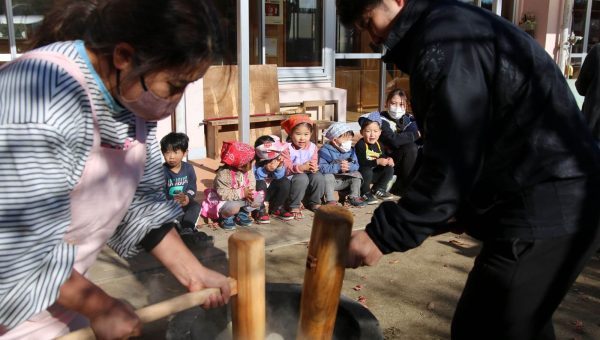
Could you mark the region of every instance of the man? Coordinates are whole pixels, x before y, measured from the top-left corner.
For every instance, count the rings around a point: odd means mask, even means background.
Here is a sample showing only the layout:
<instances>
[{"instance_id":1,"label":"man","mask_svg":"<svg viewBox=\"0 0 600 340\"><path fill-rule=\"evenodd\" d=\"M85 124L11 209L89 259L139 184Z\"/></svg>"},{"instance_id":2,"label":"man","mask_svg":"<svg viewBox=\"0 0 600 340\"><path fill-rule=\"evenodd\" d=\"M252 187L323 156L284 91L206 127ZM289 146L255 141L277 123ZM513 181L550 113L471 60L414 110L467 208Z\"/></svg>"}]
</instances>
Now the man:
<instances>
[{"instance_id":1,"label":"man","mask_svg":"<svg viewBox=\"0 0 600 340\"><path fill-rule=\"evenodd\" d=\"M498 16L474 6L450 0L336 0L341 23L367 30L375 43L382 43L389 49L383 59L410 75L411 102L418 125L423 128L424 145L422 166L399 203L383 202L364 231L354 233L350 242L349 266L373 265L385 254L396 251L406 251L419 245L430 235L459 227L483 242L482 250L476 260L456 309L451 329L452 339L554 339L552 315L573 282L600 243L598 203L600 199L600 161L599 152L562 74L548 54L524 32Z\"/></svg>"}]
</instances>

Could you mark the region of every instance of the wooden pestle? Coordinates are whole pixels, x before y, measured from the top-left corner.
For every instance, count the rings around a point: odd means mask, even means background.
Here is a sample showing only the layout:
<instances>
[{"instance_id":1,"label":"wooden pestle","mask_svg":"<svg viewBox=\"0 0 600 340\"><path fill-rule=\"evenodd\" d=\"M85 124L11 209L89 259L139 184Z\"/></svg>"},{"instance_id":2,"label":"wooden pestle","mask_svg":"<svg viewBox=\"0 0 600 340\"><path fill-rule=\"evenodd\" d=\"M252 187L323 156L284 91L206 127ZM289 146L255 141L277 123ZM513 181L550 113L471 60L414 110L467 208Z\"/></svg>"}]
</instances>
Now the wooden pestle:
<instances>
[{"instance_id":1,"label":"wooden pestle","mask_svg":"<svg viewBox=\"0 0 600 340\"><path fill-rule=\"evenodd\" d=\"M309 246L301 302L300 317L296 339L305 340L332 339L333 333L345 270L345 265L353 222L353 216L347 209L337 206L323 206L316 211Z\"/></svg>"},{"instance_id":2,"label":"wooden pestle","mask_svg":"<svg viewBox=\"0 0 600 340\"><path fill-rule=\"evenodd\" d=\"M264 340L266 327L265 276L265 238L259 233L245 230L237 232L230 236L228 244L230 276L237 280L237 287L238 295L232 298L231 308L233 337L234 340Z\"/></svg>"},{"instance_id":3,"label":"wooden pestle","mask_svg":"<svg viewBox=\"0 0 600 340\"><path fill-rule=\"evenodd\" d=\"M221 293L218 288L208 288L197 291L188 293L148 306L136 310L136 313L143 323L147 323L155 321L167 316L173 314L201 305L206 301L211 294ZM90 326L70 333L58 338L58 340L78 340L87 339L92 340L96 338L94 333ZM229 283L232 296L237 293L235 280L230 279Z\"/></svg>"}]
</instances>

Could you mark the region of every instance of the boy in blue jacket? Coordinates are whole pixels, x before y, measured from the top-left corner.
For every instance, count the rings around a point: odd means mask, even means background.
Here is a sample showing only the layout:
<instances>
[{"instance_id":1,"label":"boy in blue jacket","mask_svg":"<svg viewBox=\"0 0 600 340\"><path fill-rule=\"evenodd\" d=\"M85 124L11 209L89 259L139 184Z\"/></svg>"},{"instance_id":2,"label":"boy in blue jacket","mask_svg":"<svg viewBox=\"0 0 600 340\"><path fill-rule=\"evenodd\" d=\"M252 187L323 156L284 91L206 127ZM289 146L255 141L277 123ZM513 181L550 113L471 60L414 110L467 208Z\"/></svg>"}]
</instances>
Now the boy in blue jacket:
<instances>
[{"instance_id":1,"label":"boy in blue jacket","mask_svg":"<svg viewBox=\"0 0 600 340\"><path fill-rule=\"evenodd\" d=\"M349 193L347 199L352 206L359 207L366 205L360 194L360 190L362 182L362 177L359 171L359 166L356 154L352 146L352 141L354 134L349 124L346 123L336 122L329 127L325 132L325 136L329 141L318 151L319 159L319 171L324 175L326 183L325 190L325 195L327 204L337 204L334 195L334 191L346 190L349 189Z\"/></svg>"},{"instance_id":2,"label":"boy in blue jacket","mask_svg":"<svg viewBox=\"0 0 600 340\"><path fill-rule=\"evenodd\" d=\"M164 190L167 200L174 200L181 205L184 214L177 219L179 232L183 234L191 233L195 231L201 208L195 199L197 189L196 182L196 175L193 166L183 160L188 151L189 138L186 134L182 133L171 132L161 139L160 144L162 153L165 161L163 164L163 171L165 180L164 185Z\"/></svg>"}]
</instances>

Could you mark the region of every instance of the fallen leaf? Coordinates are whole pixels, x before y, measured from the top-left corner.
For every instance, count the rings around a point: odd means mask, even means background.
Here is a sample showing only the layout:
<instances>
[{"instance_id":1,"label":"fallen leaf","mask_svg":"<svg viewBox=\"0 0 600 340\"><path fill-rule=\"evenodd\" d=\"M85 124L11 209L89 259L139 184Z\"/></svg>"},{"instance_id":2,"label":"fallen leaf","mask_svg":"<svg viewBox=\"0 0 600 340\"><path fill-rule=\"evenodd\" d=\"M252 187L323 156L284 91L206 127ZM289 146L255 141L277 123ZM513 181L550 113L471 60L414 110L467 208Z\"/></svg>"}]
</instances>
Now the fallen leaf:
<instances>
[{"instance_id":1,"label":"fallen leaf","mask_svg":"<svg viewBox=\"0 0 600 340\"><path fill-rule=\"evenodd\" d=\"M427 306L427 309L430 310L434 310L435 308L435 303L433 302L429 302Z\"/></svg>"},{"instance_id":2,"label":"fallen leaf","mask_svg":"<svg viewBox=\"0 0 600 340\"><path fill-rule=\"evenodd\" d=\"M400 260L393 260L388 262L390 263L388 264L395 264L400 262Z\"/></svg>"},{"instance_id":3,"label":"fallen leaf","mask_svg":"<svg viewBox=\"0 0 600 340\"><path fill-rule=\"evenodd\" d=\"M362 280L366 280L367 278L367 276L362 276L360 277Z\"/></svg>"},{"instance_id":4,"label":"fallen leaf","mask_svg":"<svg viewBox=\"0 0 600 340\"><path fill-rule=\"evenodd\" d=\"M361 297L360 295L357 299L357 301L360 303L365 307L368 308L366 304L367 300L367 298L366 297L361 295Z\"/></svg>"},{"instance_id":5,"label":"fallen leaf","mask_svg":"<svg viewBox=\"0 0 600 340\"><path fill-rule=\"evenodd\" d=\"M443 267L448 267L448 265L446 264L444 264Z\"/></svg>"},{"instance_id":6,"label":"fallen leaf","mask_svg":"<svg viewBox=\"0 0 600 340\"><path fill-rule=\"evenodd\" d=\"M359 291L364 287L360 284L359 284L355 286L354 285L353 290L358 291Z\"/></svg>"}]
</instances>

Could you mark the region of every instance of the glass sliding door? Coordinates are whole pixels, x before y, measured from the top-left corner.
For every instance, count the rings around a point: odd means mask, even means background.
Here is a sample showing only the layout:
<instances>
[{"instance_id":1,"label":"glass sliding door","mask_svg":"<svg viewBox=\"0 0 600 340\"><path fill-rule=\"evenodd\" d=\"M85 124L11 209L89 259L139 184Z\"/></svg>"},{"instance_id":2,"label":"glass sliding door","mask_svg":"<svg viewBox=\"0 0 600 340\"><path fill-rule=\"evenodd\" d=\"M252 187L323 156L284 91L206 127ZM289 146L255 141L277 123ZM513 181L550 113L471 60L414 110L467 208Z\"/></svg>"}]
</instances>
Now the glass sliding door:
<instances>
[{"instance_id":1,"label":"glass sliding door","mask_svg":"<svg viewBox=\"0 0 600 340\"><path fill-rule=\"evenodd\" d=\"M0 62L8 61L12 59L11 53L21 54L29 48L29 41L34 31L43 19L43 15L52 5L53 1L45 0L3 0L0 9ZM7 11L8 7L12 11Z\"/></svg>"},{"instance_id":2,"label":"glass sliding door","mask_svg":"<svg viewBox=\"0 0 600 340\"><path fill-rule=\"evenodd\" d=\"M337 26L336 50L335 59L335 87L347 89L347 121L356 121L359 115L363 113L379 109L382 92L381 79L381 68L382 64L381 59L382 54L380 48L371 44L371 40L367 32L359 32L355 30L351 30L340 24L338 19Z\"/></svg>"},{"instance_id":3,"label":"glass sliding door","mask_svg":"<svg viewBox=\"0 0 600 340\"><path fill-rule=\"evenodd\" d=\"M576 77L585 57L590 49L596 44L600 42L600 0L575 0L573 8L571 32L583 39L579 41L571 48L570 62L574 70L574 77Z\"/></svg>"}]
</instances>

